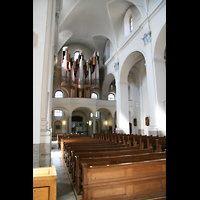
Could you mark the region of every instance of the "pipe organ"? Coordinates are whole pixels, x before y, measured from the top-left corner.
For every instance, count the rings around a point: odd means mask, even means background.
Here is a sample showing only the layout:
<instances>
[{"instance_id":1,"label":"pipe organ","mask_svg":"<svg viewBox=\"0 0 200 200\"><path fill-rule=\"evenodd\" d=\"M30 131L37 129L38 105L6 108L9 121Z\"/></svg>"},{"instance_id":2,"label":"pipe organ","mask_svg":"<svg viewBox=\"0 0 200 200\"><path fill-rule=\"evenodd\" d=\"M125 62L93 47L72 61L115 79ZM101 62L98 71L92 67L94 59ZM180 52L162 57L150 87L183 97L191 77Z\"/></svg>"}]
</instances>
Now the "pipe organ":
<instances>
[{"instance_id":1,"label":"pipe organ","mask_svg":"<svg viewBox=\"0 0 200 200\"><path fill-rule=\"evenodd\" d=\"M84 56L83 52L80 52L78 59L75 60L75 58L71 56L68 52L68 48L65 48L62 55L61 80L61 87L66 88L69 94L69 97L81 97L90 98L92 90L100 88L99 87L99 52L97 51L94 52L92 57L86 61L84 58Z\"/></svg>"}]
</instances>

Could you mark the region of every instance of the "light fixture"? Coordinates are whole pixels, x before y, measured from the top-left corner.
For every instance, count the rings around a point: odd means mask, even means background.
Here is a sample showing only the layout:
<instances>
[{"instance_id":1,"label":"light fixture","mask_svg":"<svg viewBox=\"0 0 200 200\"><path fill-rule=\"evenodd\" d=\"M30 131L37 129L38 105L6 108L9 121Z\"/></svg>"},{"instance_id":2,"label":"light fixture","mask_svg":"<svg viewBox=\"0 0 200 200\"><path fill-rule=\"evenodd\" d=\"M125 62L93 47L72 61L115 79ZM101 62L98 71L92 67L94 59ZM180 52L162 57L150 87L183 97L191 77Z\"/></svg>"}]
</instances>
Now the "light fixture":
<instances>
[{"instance_id":1,"label":"light fixture","mask_svg":"<svg viewBox=\"0 0 200 200\"><path fill-rule=\"evenodd\" d=\"M65 119L62 123L64 126L66 123Z\"/></svg>"},{"instance_id":2,"label":"light fixture","mask_svg":"<svg viewBox=\"0 0 200 200\"><path fill-rule=\"evenodd\" d=\"M107 125L107 121L105 121L105 125Z\"/></svg>"},{"instance_id":3,"label":"light fixture","mask_svg":"<svg viewBox=\"0 0 200 200\"><path fill-rule=\"evenodd\" d=\"M92 122L93 121L89 121L89 126L91 126Z\"/></svg>"}]
</instances>

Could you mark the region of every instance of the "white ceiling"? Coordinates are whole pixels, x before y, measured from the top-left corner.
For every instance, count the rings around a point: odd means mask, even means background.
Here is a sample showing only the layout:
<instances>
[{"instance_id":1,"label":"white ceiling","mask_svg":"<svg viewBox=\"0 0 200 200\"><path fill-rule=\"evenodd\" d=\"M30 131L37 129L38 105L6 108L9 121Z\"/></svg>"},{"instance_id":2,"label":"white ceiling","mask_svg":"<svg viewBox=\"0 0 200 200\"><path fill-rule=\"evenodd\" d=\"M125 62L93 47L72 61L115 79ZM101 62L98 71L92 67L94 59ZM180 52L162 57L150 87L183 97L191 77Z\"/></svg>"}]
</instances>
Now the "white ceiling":
<instances>
[{"instance_id":1,"label":"white ceiling","mask_svg":"<svg viewBox=\"0 0 200 200\"><path fill-rule=\"evenodd\" d=\"M115 49L119 45L117 44L119 31L119 30L122 25L125 13L130 6L135 5L139 10L141 15L143 15L146 9L145 4L145 0L63 0L63 6L59 16L59 41L58 50L64 45L77 44L81 44L86 46L93 51L98 50L102 53L106 40L109 39L112 43Z\"/></svg>"}]
</instances>

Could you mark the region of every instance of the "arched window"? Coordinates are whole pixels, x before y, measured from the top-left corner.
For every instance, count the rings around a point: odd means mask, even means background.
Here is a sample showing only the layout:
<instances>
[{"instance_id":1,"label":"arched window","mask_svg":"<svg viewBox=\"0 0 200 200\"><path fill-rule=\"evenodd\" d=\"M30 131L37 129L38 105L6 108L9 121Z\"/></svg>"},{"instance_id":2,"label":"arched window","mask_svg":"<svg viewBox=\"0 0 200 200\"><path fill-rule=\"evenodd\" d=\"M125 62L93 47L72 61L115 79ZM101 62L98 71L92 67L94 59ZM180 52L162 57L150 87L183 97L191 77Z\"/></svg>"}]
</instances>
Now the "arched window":
<instances>
[{"instance_id":1,"label":"arched window","mask_svg":"<svg viewBox=\"0 0 200 200\"><path fill-rule=\"evenodd\" d=\"M100 112L98 110L96 113L96 117L95 115L96 119L98 119L100 118ZM91 111L90 115L90 118L93 119L93 113Z\"/></svg>"},{"instance_id":2,"label":"arched window","mask_svg":"<svg viewBox=\"0 0 200 200\"><path fill-rule=\"evenodd\" d=\"M80 52L81 51L75 51L74 54L74 60L77 60L79 56Z\"/></svg>"},{"instance_id":3,"label":"arched window","mask_svg":"<svg viewBox=\"0 0 200 200\"><path fill-rule=\"evenodd\" d=\"M132 15L130 18L130 23L129 21L130 25L130 32L134 31L133 30L133 26Z\"/></svg>"},{"instance_id":4,"label":"arched window","mask_svg":"<svg viewBox=\"0 0 200 200\"><path fill-rule=\"evenodd\" d=\"M91 98L96 99L98 99L98 97L96 93L92 93L91 96Z\"/></svg>"},{"instance_id":5,"label":"arched window","mask_svg":"<svg viewBox=\"0 0 200 200\"><path fill-rule=\"evenodd\" d=\"M132 12L131 8L129 9L128 9L124 17L124 30L125 38L129 35L132 30L130 29L133 29L133 23Z\"/></svg>"},{"instance_id":6,"label":"arched window","mask_svg":"<svg viewBox=\"0 0 200 200\"><path fill-rule=\"evenodd\" d=\"M59 110L54 110L54 118L63 118L63 111Z\"/></svg>"},{"instance_id":7,"label":"arched window","mask_svg":"<svg viewBox=\"0 0 200 200\"><path fill-rule=\"evenodd\" d=\"M114 94L110 93L108 96L108 100L115 100L115 98Z\"/></svg>"},{"instance_id":8,"label":"arched window","mask_svg":"<svg viewBox=\"0 0 200 200\"><path fill-rule=\"evenodd\" d=\"M63 92L59 90L55 92L55 98L63 98Z\"/></svg>"}]
</instances>

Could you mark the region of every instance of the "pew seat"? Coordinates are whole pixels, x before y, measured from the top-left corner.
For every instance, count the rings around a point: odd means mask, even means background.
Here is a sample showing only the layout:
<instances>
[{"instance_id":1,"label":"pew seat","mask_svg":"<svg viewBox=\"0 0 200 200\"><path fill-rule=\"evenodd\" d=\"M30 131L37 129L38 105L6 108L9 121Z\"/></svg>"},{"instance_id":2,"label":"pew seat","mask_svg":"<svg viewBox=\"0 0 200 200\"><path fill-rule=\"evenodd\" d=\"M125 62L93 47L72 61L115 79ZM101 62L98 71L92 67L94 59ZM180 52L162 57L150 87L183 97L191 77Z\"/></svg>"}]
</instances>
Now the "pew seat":
<instances>
[{"instance_id":1,"label":"pew seat","mask_svg":"<svg viewBox=\"0 0 200 200\"><path fill-rule=\"evenodd\" d=\"M106 200L137 199L145 199L162 196L166 195L166 159L160 159L158 160L145 161L139 162L108 165L96 166L89 166L85 163L82 163L83 173L83 180L82 184L83 188L83 200L98 200L102 199Z\"/></svg>"},{"instance_id":2,"label":"pew seat","mask_svg":"<svg viewBox=\"0 0 200 200\"><path fill-rule=\"evenodd\" d=\"M57 175L55 165L52 165L52 167L47 167L33 168L33 200L56 200L57 188Z\"/></svg>"}]
</instances>

